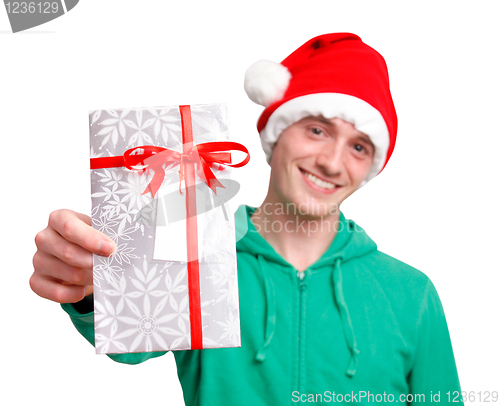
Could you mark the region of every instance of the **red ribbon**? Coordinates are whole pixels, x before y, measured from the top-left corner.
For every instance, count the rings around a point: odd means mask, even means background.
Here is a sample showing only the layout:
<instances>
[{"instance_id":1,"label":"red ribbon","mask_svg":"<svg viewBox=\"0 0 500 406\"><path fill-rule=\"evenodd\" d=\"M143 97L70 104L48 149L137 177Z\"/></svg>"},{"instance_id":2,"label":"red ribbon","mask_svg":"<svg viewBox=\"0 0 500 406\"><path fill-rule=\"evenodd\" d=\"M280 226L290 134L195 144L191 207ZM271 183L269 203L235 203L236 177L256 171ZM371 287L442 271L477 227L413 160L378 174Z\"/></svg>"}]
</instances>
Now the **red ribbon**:
<instances>
[{"instance_id":1,"label":"red ribbon","mask_svg":"<svg viewBox=\"0 0 500 406\"><path fill-rule=\"evenodd\" d=\"M166 148L148 145L136 147L128 150L122 156L91 158L91 169L98 169L124 166L131 170L147 172L154 171L154 176L142 194L151 193L153 198L161 186L165 177L165 169L171 165L180 165L179 175L182 183L187 165L196 164L198 175L212 190L216 194L216 187L224 187L218 180L211 169L211 165L220 164L232 167L240 167L246 165L250 159L248 151L243 145L233 142L209 142L196 145L192 145L192 141L183 145L183 154ZM244 160L236 164L231 164L231 153L221 151L240 151L248 154ZM139 165L143 167L137 169Z\"/></svg>"},{"instance_id":2,"label":"red ribbon","mask_svg":"<svg viewBox=\"0 0 500 406\"><path fill-rule=\"evenodd\" d=\"M248 151L243 145L233 142L210 142L193 145L193 138L190 106L179 106L182 127L183 149L182 153L165 148L150 145L137 147L127 150L122 156L91 158L91 169L98 169L124 166L131 170L146 172L154 172L153 177L142 194L150 192L154 198L165 178L165 170L170 168L174 165L180 165L179 174L180 179L179 190L183 179L185 183L186 197L186 215L187 257L189 297L191 340L191 349L203 349L200 288L199 275L198 246L196 210L196 195L192 186L195 186L195 168L199 176L212 190L216 195L216 187L224 187L215 176L211 169L212 164L219 164L231 167L241 167L247 164L250 158ZM226 151L240 151L246 153L246 158L238 164L231 164L231 153Z\"/></svg>"}]
</instances>

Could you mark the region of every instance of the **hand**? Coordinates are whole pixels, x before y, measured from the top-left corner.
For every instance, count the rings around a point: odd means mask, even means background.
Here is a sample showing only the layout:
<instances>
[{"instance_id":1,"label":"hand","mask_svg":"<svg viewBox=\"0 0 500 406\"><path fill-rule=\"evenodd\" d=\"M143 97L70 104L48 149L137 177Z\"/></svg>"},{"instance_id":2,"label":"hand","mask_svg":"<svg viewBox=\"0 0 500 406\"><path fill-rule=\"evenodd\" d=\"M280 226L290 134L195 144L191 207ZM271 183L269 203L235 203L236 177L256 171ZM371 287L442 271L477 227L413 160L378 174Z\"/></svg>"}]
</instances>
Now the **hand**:
<instances>
[{"instance_id":1,"label":"hand","mask_svg":"<svg viewBox=\"0 0 500 406\"><path fill-rule=\"evenodd\" d=\"M116 249L115 243L108 237L99 231L91 227L91 220L88 216L68 210L63 209L55 211L50 214L47 228L39 232L35 238L37 250L33 258L34 272L30 279L30 285L33 291L42 297L60 303L76 303L93 292L92 253L104 256L110 256Z\"/></svg>"}]
</instances>

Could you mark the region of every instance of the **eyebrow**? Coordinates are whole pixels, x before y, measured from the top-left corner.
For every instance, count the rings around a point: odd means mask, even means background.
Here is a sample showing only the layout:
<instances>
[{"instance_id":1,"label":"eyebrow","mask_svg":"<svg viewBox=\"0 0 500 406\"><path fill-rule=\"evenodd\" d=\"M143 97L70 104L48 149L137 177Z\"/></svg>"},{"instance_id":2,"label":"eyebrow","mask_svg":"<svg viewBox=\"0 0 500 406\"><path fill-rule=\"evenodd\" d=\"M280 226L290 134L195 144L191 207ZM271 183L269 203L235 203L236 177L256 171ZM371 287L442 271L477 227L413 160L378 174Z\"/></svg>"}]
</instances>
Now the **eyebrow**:
<instances>
[{"instance_id":1,"label":"eyebrow","mask_svg":"<svg viewBox=\"0 0 500 406\"><path fill-rule=\"evenodd\" d=\"M359 139L369 144L373 147L374 147L374 145L370 139L366 134L362 133L361 134L358 138Z\"/></svg>"},{"instance_id":2,"label":"eyebrow","mask_svg":"<svg viewBox=\"0 0 500 406\"><path fill-rule=\"evenodd\" d=\"M311 116L304 118L307 119L316 120L321 122L327 125L332 126L333 126L334 128L335 124L330 122L329 120L322 116Z\"/></svg>"}]
</instances>

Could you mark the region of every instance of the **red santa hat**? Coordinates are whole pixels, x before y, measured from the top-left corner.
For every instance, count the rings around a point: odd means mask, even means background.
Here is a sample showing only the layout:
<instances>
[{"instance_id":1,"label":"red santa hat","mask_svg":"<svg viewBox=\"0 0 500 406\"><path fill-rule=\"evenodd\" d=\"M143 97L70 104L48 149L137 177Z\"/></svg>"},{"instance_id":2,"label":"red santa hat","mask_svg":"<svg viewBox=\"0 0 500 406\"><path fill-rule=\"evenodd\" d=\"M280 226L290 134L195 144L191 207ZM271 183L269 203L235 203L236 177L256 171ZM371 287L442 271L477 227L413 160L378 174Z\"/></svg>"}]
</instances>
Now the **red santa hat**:
<instances>
[{"instance_id":1,"label":"red santa hat","mask_svg":"<svg viewBox=\"0 0 500 406\"><path fill-rule=\"evenodd\" d=\"M306 116L322 116L328 119L337 117L353 124L357 130L367 135L376 148L372 167L364 183L376 176L385 166L393 151L396 139L397 127L397 118L390 91L388 73L385 61L379 53L361 41L357 35L346 33L335 33L322 35L309 40L280 63L269 61L258 61L247 70L245 77L245 90L252 101L265 107L258 121L257 128L260 134L263 148L269 162L273 147L283 130Z\"/></svg>"}]
</instances>

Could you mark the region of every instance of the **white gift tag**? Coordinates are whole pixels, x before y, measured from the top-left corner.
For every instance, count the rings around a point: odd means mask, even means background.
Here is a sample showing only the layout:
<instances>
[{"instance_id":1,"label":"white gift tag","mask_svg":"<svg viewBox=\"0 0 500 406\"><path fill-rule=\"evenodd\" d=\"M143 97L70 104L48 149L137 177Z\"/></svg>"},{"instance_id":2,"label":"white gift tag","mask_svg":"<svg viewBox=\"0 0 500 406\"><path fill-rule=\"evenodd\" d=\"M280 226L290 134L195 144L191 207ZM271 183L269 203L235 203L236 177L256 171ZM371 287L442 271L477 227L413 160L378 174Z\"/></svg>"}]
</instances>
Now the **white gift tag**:
<instances>
[{"instance_id":1,"label":"white gift tag","mask_svg":"<svg viewBox=\"0 0 500 406\"><path fill-rule=\"evenodd\" d=\"M234 240L234 210L229 200L236 195L239 189L238 183L229 179L219 179L225 188L217 188L217 195L204 183L198 183L195 188L196 192L196 206L197 210L196 223L198 242L198 258L206 260L210 258L212 262L220 262L226 255L224 248L230 241ZM182 189L180 194L178 185L170 184L162 188L162 195L158 197L156 230L154 252L154 259L159 260L187 262L186 211L186 190ZM232 251L234 247L229 246Z\"/></svg>"}]
</instances>

